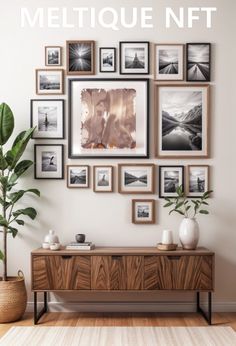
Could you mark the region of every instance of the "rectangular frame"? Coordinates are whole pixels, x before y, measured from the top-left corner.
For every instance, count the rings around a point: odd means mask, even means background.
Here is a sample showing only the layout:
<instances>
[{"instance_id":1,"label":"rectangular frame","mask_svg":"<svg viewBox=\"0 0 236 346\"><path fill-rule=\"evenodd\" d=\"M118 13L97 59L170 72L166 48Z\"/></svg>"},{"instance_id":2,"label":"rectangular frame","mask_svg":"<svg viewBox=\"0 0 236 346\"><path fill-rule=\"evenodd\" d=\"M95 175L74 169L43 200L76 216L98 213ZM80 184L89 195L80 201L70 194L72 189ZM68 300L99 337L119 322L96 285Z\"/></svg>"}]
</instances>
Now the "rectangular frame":
<instances>
[{"instance_id":1,"label":"rectangular frame","mask_svg":"<svg viewBox=\"0 0 236 346\"><path fill-rule=\"evenodd\" d=\"M66 69L67 75L94 75L95 73L95 41L91 40L67 40L66 43L66 59L67 65ZM69 55L70 48L70 44L90 44L91 46L91 70L89 71L82 71L78 70L74 71L70 71L70 66L69 68L70 62L70 53Z\"/></svg>"},{"instance_id":2,"label":"rectangular frame","mask_svg":"<svg viewBox=\"0 0 236 346\"><path fill-rule=\"evenodd\" d=\"M39 95L60 95L64 94L64 70L62 69L37 69L35 70L36 82L36 94ZM46 89L46 92L41 91L41 90L39 86L39 73L44 71L45 72L51 72L55 73L56 72L60 73L60 91L56 92L54 92L54 89Z\"/></svg>"},{"instance_id":3,"label":"rectangular frame","mask_svg":"<svg viewBox=\"0 0 236 346\"><path fill-rule=\"evenodd\" d=\"M175 169L176 168L181 169L182 173L182 179L181 183L183 191L185 191L185 173L184 166L182 165L167 165L163 166L159 166L159 198L175 198L178 196L174 192L166 193L166 195L163 194L162 183L162 170L165 168L171 168ZM180 186L179 184L178 186Z\"/></svg>"},{"instance_id":4,"label":"rectangular frame","mask_svg":"<svg viewBox=\"0 0 236 346\"><path fill-rule=\"evenodd\" d=\"M45 66L50 66L48 67L52 66L50 67L55 66L62 66L62 47L60 46L45 46ZM53 49L58 49L59 51L59 63L57 64L49 64L48 61L48 55L47 50L51 48L51 49L55 48Z\"/></svg>"},{"instance_id":5,"label":"rectangular frame","mask_svg":"<svg viewBox=\"0 0 236 346\"><path fill-rule=\"evenodd\" d=\"M34 147L34 178L37 179L53 179L55 180L64 179L64 145L60 144L35 144ZM37 157L38 153L37 152L37 148L41 148L42 147L47 147L51 148L53 147L57 147L61 148L61 158L59 174L58 176L53 176L53 174L46 176L42 177L44 176L39 177L37 171L38 164L37 163ZM42 166L42 161L40 161L40 162Z\"/></svg>"},{"instance_id":6,"label":"rectangular frame","mask_svg":"<svg viewBox=\"0 0 236 346\"><path fill-rule=\"evenodd\" d=\"M109 165L97 165L93 166L93 191L99 193L106 193L113 192L114 188L114 176L113 178L114 171L114 167ZM96 176L96 170L100 168L106 168L110 169L110 173L111 177L110 178L111 180L108 188L106 189L105 187L100 189L97 188L97 186L96 181L97 183Z\"/></svg>"},{"instance_id":7,"label":"rectangular frame","mask_svg":"<svg viewBox=\"0 0 236 346\"><path fill-rule=\"evenodd\" d=\"M149 79L118 79L114 78L110 79L103 78L93 79L80 79L74 78L69 80L69 87L68 85L69 93L69 158L73 159L88 158L149 158ZM136 99L136 107L137 107L135 116L136 126L136 134L135 139L137 144L137 148L132 148L131 146L128 148L116 148L112 147L108 148L103 148L99 144L97 148L82 148L81 142L81 102L80 97L81 93L86 87L89 89L96 89L101 90L103 87L106 92L112 89L122 89L127 90L129 86L131 90L135 88L137 94Z\"/></svg>"},{"instance_id":8,"label":"rectangular frame","mask_svg":"<svg viewBox=\"0 0 236 346\"><path fill-rule=\"evenodd\" d=\"M153 199L133 199L132 202L132 223L135 224L155 224L156 220L155 209L155 205L156 201ZM148 220L137 221L136 218L136 213L135 206L136 208L136 203L151 203L152 213L151 219L147 221Z\"/></svg>"},{"instance_id":9,"label":"rectangular frame","mask_svg":"<svg viewBox=\"0 0 236 346\"><path fill-rule=\"evenodd\" d=\"M61 124L62 128L61 132L61 136L49 137L39 137L35 136L35 130L32 136L32 138L41 140L42 139L64 139L65 137L65 100L63 99L31 99L30 102L30 126L33 127L35 126L34 118L34 103L39 102L59 102L63 105L61 105L62 113ZM46 122L46 119L45 120Z\"/></svg>"},{"instance_id":10,"label":"rectangular frame","mask_svg":"<svg viewBox=\"0 0 236 346\"><path fill-rule=\"evenodd\" d=\"M126 163L124 164L118 164L118 192L121 194L154 194L155 192L155 164L148 164L150 163L144 164L146 163L138 164ZM139 166L141 168L147 167L151 169L151 180L149 184L150 185L149 190L146 190L146 191L140 187L140 189L134 190L128 190L124 191L122 187L122 168L124 167L136 167L138 170Z\"/></svg>"},{"instance_id":11,"label":"rectangular frame","mask_svg":"<svg viewBox=\"0 0 236 346\"><path fill-rule=\"evenodd\" d=\"M120 41L119 44L119 60L120 74L123 75L128 75L132 74L139 75L146 75L150 73L150 42L148 41ZM123 48L122 46L126 44L134 45L147 45L147 54L148 56L146 57L147 61L147 67L144 72L141 72L137 69L139 68L133 68L133 71L125 71L124 73L123 66Z\"/></svg>"},{"instance_id":12,"label":"rectangular frame","mask_svg":"<svg viewBox=\"0 0 236 346\"><path fill-rule=\"evenodd\" d=\"M211 81L211 43L207 43L201 42L203 43L187 43L186 46L186 80L190 82L206 83ZM191 79L190 80L188 71L189 55L189 46L196 46L198 45L205 45L209 47L209 62L208 60L209 66L209 77L205 79ZM197 68L198 67L199 71L202 73L199 67L197 65L195 68ZM204 73L204 70L203 71Z\"/></svg>"},{"instance_id":13,"label":"rectangular frame","mask_svg":"<svg viewBox=\"0 0 236 346\"><path fill-rule=\"evenodd\" d=\"M87 165L66 165L66 173L67 187L70 188L89 188L90 184L90 167ZM73 167L78 167L85 168L86 170L86 175L87 179L86 184L70 184L69 179L69 169Z\"/></svg>"},{"instance_id":14,"label":"rectangular frame","mask_svg":"<svg viewBox=\"0 0 236 346\"><path fill-rule=\"evenodd\" d=\"M189 158L193 159L202 158L209 158L209 146L210 142L209 135L210 109L210 85L206 84L155 84L155 131L157 131L155 138L155 156L159 158L171 159L174 158L176 159L181 158ZM202 138L206 137L204 141L201 145L205 147L201 150L160 150L162 143L162 121L161 123L162 118L160 115L161 104L160 99L160 92L161 88L170 89L176 88L177 89L191 89L194 91L202 89L203 95L203 99L202 101L204 105L205 115L203 111L202 118L203 119L202 130L203 135Z\"/></svg>"},{"instance_id":15,"label":"rectangular frame","mask_svg":"<svg viewBox=\"0 0 236 346\"><path fill-rule=\"evenodd\" d=\"M99 50L99 72L104 73L112 73L116 72L117 67L116 54L117 56L116 48L114 47L100 47ZM114 60L114 68L110 70L102 70L102 50L113 50Z\"/></svg>"},{"instance_id":16,"label":"rectangular frame","mask_svg":"<svg viewBox=\"0 0 236 346\"><path fill-rule=\"evenodd\" d=\"M187 166L186 183L186 191L187 197L194 198L201 198L204 193L205 192L209 190L210 190L210 166L208 165L189 165ZM200 167L206 169L206 177L205 188L202 194L198 194L193 192L193 193L189 191L190 175L190 169L193 168L191 167L196 168Z\"/></svg>"}]
</instances>

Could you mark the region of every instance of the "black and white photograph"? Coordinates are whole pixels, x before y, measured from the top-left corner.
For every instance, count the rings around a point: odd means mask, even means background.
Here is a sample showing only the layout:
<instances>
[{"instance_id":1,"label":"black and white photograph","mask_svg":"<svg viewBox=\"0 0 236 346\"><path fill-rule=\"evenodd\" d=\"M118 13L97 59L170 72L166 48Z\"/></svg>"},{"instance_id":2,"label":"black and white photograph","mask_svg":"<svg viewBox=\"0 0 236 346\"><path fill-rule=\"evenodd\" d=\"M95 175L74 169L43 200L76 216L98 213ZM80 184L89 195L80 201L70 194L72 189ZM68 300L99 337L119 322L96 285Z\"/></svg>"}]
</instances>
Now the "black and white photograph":
<instances>
[{"instance_id":1,"label":"black and white photograph","mask_svg":"<svg viewBox=\"0 0 236 346\"><path fill-rule=\"evenodd\" d=\"M36 94L41 95L56 95L63 94L64 92L64 70L62 69L37 69L36 72Z\"/></svg>"},{"instance_id":2,"label":"black and white photograph","mask_svg":"<svg viewBox=\"0 0 236 346\"><path fill-rule=\"evenodd\" d=\"M154 164L121 164L118 165L119 175L119 193L154 193Z\"/></svg>"},{"instance_id":3,"label":"black and white photograph","mask_svg":"<svg viewBox=\"0 0 236 346\"><path fill-rule=\"evenodd\" d=\"M32 138L39 139L60 139L64 138L64 100L54 99L56 100L35 99L31 101L31 127L36 127L34 132Z\"/></svg>"},{"instance_id":4,"label":"black and white photograph","mask_svg":"<svg viewBox=\"0 0 236 346\"><path fill-rule=\"evenodd\" d=\"M138 200L134 199L136 200L132 200L132 222L135 224L154 224L155 222L155 200Z\"/></svg>"},{"instance_id":5,"label":"black and white photograph","mask_svg":"<svg viewBox=\"0 0 236 346\"><path fill-rule=\"evenodd\" d=\"M85 165L86 166L78 165L67 165L67 187L70 188L88 188L89 186L89 166Z\"/></svg>"},{"instance_id":6,"label":"black and white photograph","mask_svg":"<svg viewBox=\"0 0 236 346\"><path fill-rule=\"evenodd\" d=\"M120 42L120 74L149 74L149 42Z\"/></svg>"},{"instance_id":7,"label":"black and white photograph","mask_svg":"<svg viewBox=\"0 0 236 346\"><path fill-rule=\"evenodd\" d=\"M78 80L74 79L69 81L69 101L70 105L69 112L69 158L79 158L82 156L87 158L110 157L122 158L135 157L143 158L148 156L148 138L149 134L148 127L148 81L141 79L129 80L131 79L96 79Z\"/></svg>"},{"instance_id":8,"label":"black and white photograph","mask_svg":"<svg viewBox=\"0 0 236 346\"><path fill-rule=\"evenodd\" d=\"M46 46L45 49L45 65L48 66L61 66L62 64L62 47L58 46Z\"/></svg>"},{"instance_id":9,"label":"black and white photograph","mask_svg":"<svg viewBox=\"0 0 236 346\"><path fill-rule=\"evenodd\" d=\"M63 165L64 159L63 157L64 153L64 149L63 145L36 144L34 147L35 159L35 179L64 179L64 172Z\"/></svg>"},{"instance_id":10,"label":"black and white photograph","mask_svg":"<svg viewBox=\"0 0 236 346\"><path fill-rule=\"evenodd\" d=\"M159 196L160 198L171 197L175 197L177 196L176 189L180 186L182 186L183 191L184 189L184 166L159 166Z\"/></svg>"},{"instance_id":11,"label":"black and white photograph","mask_svg":"<svg viewBox=\"0 0 236 346\"><path fill-rule=\"evenodd\" d=\"M99 53L100 69L99 67L100 72L116 72L116 48L100 47L99 49Z\"/></svg>"},{"instance_id":12,"label":"black and white photograph","mask_svg":"<svg viewBox=\"0 0 236 346\"><path fill-rule=\"evenodd\" d=\"M211 58L211 44L209 43L188 43L187 46L187 80L193 82L209 82L210 80Z\"/></svg>"},{"instance_id":13,"label":"black and white photograph","mask_svg":"<svg viewBox=\"0 0 236 346\"><path fill-rule=\"evenodd\" d=\"M184 45L180 44L156 44L155 47L155 79L158 80L173 80L171 81L183 80L183 75L184 71L183 67L184 61Z\"/></svg>"},{"instance_id":14,"label":"black and white photograph","mask_svg":"<svg viewBox=\"0 0 236 346\"><path fill-rule=\"evenodd\" d=\"M155 111L158 112L158 124L159 131L157 145L157 156L168 157L207 157L208 153L208 87L200 86L180 86L182 85L168 86L163 85L161 86L156 86L158 102L158 109Z\"/></svg>"},{"instance_id":15,"label":"black and white photograph","mask_svg":"<svg viewBox=\"0 0 236 346\"><path fill-rule=\"evenodd\" d=\"M207 165L189 165L187 168L187 193L189 197L195 197L197 198L202 196L205 192L209 190L209 166Z\"/></svg>"},{"instance_id":16,"label":"black and white photograph","mask_svg":"<svg viewBox=\"0 0 236 346\"><path fill-rule=\"evenodd\" d=\"M94 166L93 168L93 172L94 192L112 192L113 190L113 166Z\"/></svg>"},{"instance_id":17,"label":"black and white photograph","mask_svg":"<svg viewBox=\"0 0 236 346\"><path fill-rule=\"evenodd\" d=\"M67 74L70 75L91 75L95 74L95 41L67 41Z\"/></svg>"}]
</instances>

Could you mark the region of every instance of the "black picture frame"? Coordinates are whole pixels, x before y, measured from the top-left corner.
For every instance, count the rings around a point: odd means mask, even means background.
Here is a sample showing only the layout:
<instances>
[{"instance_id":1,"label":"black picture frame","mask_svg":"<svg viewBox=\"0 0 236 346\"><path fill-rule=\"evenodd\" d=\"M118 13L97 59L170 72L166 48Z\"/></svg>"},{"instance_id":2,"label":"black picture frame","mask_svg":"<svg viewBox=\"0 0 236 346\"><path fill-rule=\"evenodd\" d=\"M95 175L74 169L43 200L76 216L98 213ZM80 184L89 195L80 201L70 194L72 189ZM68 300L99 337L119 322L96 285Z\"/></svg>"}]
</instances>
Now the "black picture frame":
<instances>
[{"instance_id":1,"label":"black picture frame","mask_svg":"<svg viewBox=\"0 0 236 346\"><path fill-rule=\"evenodd\" d=\"M148 41L120 41L119 44L119 70L121 75L148 75L150 72L150 42ZM147 72L123 72L122 67L123 60L122 55L122 46L125 44L131 44L129 45L142 44L147 45L147 50L148 54L147 61Z\"/></svg>"},{"instance_id":2,"label":"black picture frame","mask_svg":"<svg viewBox=\"0 0 236 346\"><path fill-rule=\"evenodd\" d=\"M117 69L117 49L114 47L100 47L99 50L99 72L102 73L115 73ZM102 58L101 54L103 49L107 49L115 51L113 52L114 56L114 66L113 70L106 71L102 70Z\"/></svg>"},{"instance_id":3,"label":"black picture frame","mask_svg":"<svg viewBox=\"0 0 236 346\"><path fill-rule=\"evenodd\" d=\"M191 82L201 82L205 83L206 82L210 82L211 80L211 54L212 56L211 49L211 43L201 42L203 43L197 43L193 42L195 43L187 43L186 46L186 81ZM190 63L189 60L189 50L190 46L197 46L199 45L203 45L208 46L209 52L209 58L208 62L209 66L208 77L206 73L205 72L206 78L204 79L189 78L189 74L188 72L189 68L188 68Z\"/></svg>"},{"instance_id":4,"label":"black picture frame","mask_svg":"<svg viewBox=\"0 0 236 346\"><path fill-rule=\"evenodd\" d=\"M121 159L119 158L126 159L140 159L149 158L149 88L150 80L146 78L133 79L125 78L68 78L68 103L69 101L68 110L68 157L71 159ZM146 128L145 132L146 144L144 147L145 153L138 155L101 155L78 155L74 154L72 149L73 147L72 130L73 126L72 103L73 98L72 93L72 88L74 82L90 82L88 83L95 82L124 82L125 89L127 86L127 82L132 82L136 83L141 82L145 83L146 88L146 92L145 96L146 100L146 108L145 106L146 114Z\"/></svg>"},{"instance_id":5,"label":"black picture frame","mask_svg":"<svg viewBox=\"0 0 236 346\"><path fill-rule=\"evenodd\" d=\"M46 180L63 180L64 178L64 145L62 144L35 144L34 147L34 179ZM59 177L41 177L37 176L37 148L40 147L44 147L60 147L61 149L61 163L60 167L61 169L61 173Z\"/></svg>"},{"instance_id":6,"label":"black picture frame","mask_svg":"<svg viewBox=\"0 0 236 346\"><path fill-rule=\"evenodd\" d=\"M63 99L31 99L30 102L30 127L34 127L33 116L33 108L34 102L51 102L49 101L61 102L62 104L62 136L50 137L35 137L34 132L32 136L33 139L42 140L46 139L48 140L61 139L65 139L65 100Z\"/></svg>"},{"instance_id":7,"label":"black picture frame","mask_svg":"<svg viewBox=\"0 0 236 346\"><path fill-rule=\"evenodd\" d=\"M184 193L185 189L185 167L182 165L163 165L159 166L159 198L176 198L177 194L176 196L164 196L162 193L162 169L165 168L176 168L181 169L182 173L182 179L181 183L182 187Z\"/></svg>"}]
</instances>

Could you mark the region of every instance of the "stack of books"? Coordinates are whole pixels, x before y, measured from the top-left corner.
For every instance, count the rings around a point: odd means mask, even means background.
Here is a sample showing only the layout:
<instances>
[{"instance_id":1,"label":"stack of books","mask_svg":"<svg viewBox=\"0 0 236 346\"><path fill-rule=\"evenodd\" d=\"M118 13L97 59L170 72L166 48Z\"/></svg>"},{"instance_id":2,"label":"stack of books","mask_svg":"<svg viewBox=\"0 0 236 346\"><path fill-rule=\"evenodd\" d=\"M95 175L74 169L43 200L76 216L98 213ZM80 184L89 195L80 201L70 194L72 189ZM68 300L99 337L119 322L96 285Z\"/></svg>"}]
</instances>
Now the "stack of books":
<instances>
[{"instance_id":1,"label":"stack of books","mask_svg":"<svg viewBox=\"0 0 236 346\"><path fill-rule=\"evenodd\" d=\"M66 250L93 250L95 247L95 245L90 242L79 243L77 242L73 242L69 243L66 247Z\"/></svg>"}]
</instances>

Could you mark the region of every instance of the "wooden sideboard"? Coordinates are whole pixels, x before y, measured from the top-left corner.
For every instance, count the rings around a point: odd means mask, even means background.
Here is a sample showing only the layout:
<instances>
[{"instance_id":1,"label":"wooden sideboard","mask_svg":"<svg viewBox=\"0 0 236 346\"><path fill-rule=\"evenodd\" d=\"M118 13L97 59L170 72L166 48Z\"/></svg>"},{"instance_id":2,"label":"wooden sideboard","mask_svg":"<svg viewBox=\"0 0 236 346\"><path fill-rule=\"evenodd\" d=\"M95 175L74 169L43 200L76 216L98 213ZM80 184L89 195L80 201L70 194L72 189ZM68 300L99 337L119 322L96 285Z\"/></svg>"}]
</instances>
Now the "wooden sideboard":
<instances>
[{"instance_id":1,"label":"wooden sideboard","mask_svg":"<svg viewBox=\"0 0 236 346\"><path fill-rule=\"evenodd\" d=\"M211 319L212 303L211 296L214 289L214 253L204 248L199 248L193 251L178 249L175 251L160 251L153 247L98 247L93 250L89 251L68 250L62 249L58 251L53 251L41 249L37 249L31 253L32 273L32 290L34 293L34 321L36 325L40 318L48 309L47 292L68 292L72 291L83 292L101 300L99 293L115 293L119 301L123 301L122 296L126 293L141 293L140 299L142 300L142 294L161 291L189 291L196 292L196 301L197 311L202 313L210 325ZM208 313L205 313L200 306L200 292L208 292ZM38 314L37 307L37 294L44 291L44 307Z\"/></svg>"}]
</instances>

